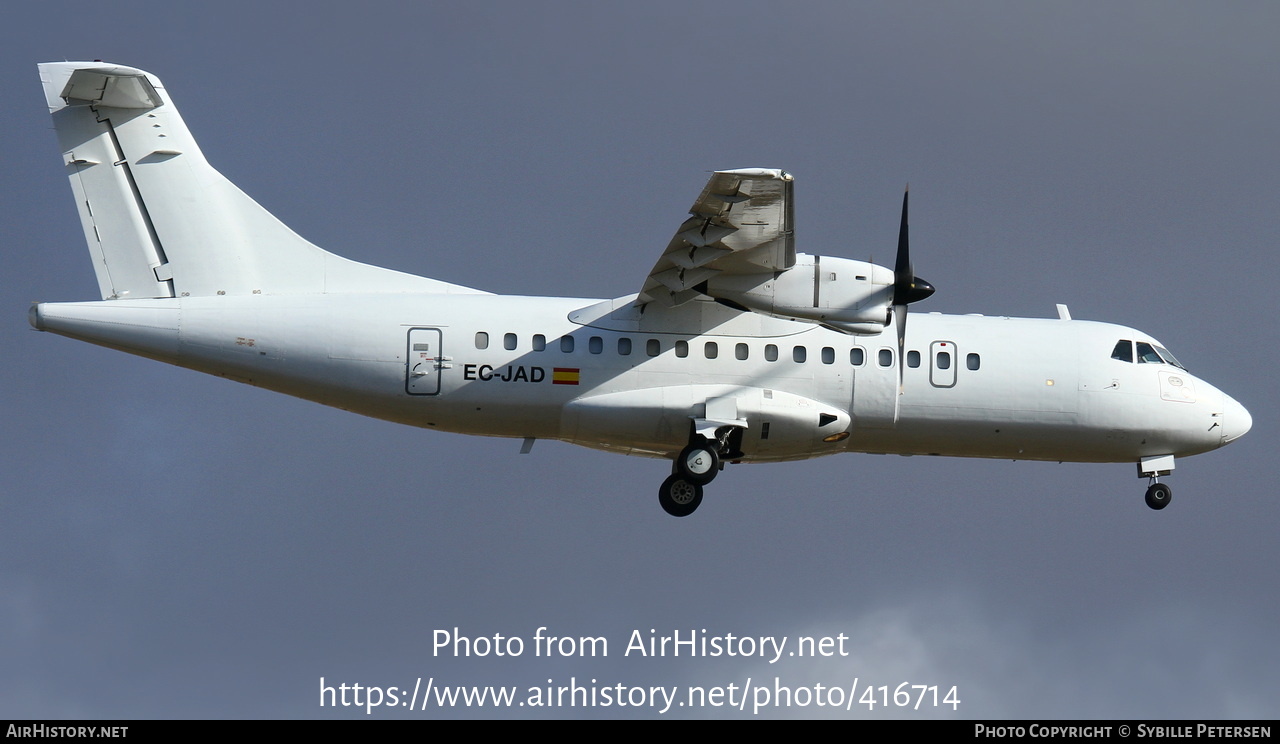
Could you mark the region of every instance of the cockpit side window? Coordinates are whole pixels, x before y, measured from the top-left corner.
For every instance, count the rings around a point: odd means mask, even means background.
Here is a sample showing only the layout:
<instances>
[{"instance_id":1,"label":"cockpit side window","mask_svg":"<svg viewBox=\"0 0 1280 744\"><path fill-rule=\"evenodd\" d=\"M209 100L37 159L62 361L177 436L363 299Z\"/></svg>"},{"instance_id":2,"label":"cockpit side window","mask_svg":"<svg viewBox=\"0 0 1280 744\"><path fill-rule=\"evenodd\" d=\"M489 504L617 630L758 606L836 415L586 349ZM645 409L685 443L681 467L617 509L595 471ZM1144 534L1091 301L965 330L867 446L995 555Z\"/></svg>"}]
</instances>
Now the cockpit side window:
<instances>
[{"instance_id":1,"label":"cockpit side window","mask_svg":"<svg viewBox=\"0 0 1280 744\"><path fill-rule=\"evenodd\" d=\"M1145 342L1136 342L1138 363L1152 363L1159 364L1164 361L1151 345Z\"/></svg>"},{"instance_id":2,"label":"cockpit side window","mask_svg":"<svg viewBox=\"0 0 1280 744\"><path fill-rule=\"evenodd\" d=\"M1133 352L1133 343L1129 340L1122 340L1117 342L1111 355L1112 359L1131 363L1134 361Z\"/></svg>"},{"instance_id":3,"label":"cockpit side window","mask_svg":"<svg viewBox=\"0 0 1280 744\"><path fill-rule=\"evenodd\" d=\"M1181 369L1186 370L1185 366L1178 361L1168 350L1159 346L1155 346L1156 350L1164 360L1166 362Z\"/></svg>"}]
</instances>

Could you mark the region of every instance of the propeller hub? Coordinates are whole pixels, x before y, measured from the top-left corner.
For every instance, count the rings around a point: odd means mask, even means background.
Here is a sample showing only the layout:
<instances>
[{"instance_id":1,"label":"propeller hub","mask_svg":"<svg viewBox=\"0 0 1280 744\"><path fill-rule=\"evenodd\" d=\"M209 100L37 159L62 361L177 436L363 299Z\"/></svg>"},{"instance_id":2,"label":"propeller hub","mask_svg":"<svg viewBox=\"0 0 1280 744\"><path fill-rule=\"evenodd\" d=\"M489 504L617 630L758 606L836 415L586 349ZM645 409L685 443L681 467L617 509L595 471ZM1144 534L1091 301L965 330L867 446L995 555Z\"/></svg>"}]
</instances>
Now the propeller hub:
<instances>
[{"instance_id":1,"label":"propeller hub","mask_svg":"<svg viewBox=\"0 0 1280 744\"><path fill-rule=\"evenodd\" d=\"M921 278L912 276L909 281L904 283L900 291L895 293L895 299L901 304L909 304L926 299L936 292L934 285Z\"/></svg>"}]
</instances>

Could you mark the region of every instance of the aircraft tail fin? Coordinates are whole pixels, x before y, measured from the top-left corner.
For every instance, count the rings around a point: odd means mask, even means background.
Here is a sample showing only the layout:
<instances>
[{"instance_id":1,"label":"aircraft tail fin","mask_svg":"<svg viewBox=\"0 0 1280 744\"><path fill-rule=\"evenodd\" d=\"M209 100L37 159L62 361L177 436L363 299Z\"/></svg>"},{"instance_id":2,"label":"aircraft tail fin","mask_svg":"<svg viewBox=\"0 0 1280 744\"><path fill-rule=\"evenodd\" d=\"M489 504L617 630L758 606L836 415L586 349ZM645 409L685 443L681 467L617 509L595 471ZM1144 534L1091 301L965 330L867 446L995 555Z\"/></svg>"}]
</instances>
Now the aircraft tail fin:
<instances>
[{"instance_id":1,"label":"aircraft tail fin","mask_svg":"<svg viewBox=\"0 0 1280 744\"><path fill-rule=\"evenodd\" d=\"M41 63L41 79L60 143L103 299L228 295L381 292L478 292L464 287L352 261L324 251L296 234L209 165L159 79L139 69L98 62Z\"/></svg>"}]
</instances>

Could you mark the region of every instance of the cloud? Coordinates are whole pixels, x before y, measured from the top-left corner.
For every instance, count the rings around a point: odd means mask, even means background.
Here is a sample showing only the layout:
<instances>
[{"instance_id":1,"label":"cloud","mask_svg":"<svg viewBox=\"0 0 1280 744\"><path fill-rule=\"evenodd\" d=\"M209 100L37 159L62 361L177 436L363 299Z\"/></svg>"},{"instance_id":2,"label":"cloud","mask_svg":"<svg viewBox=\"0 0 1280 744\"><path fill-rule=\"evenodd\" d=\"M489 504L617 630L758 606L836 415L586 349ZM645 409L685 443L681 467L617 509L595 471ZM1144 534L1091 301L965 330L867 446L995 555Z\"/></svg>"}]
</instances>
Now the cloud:
<instances>
[{"instance_id":1,"label":"cloud","mask_svg":"<svg viewBox=\"0 0 1280 744\"><path fill-rule=\"evenodd\" d=\"M1275 651L1256 652L1267 636L1263 627L1222 627L1221 619L1185 603L1139 608L1081 627L1047 624L1033 614L1011 615L984 602L979 594L955 590L917 595L852 614L804 624L787 630L792 652L799 637L832 639L832 656L790 657L773 664L756 658L744 665L720 666L714 675L697 674L703 685L716 675L771 686L776 683L788 688L841 685L845 692L835 697L846 709L820 704L776 704L759 710L766 717L974 718L1270 718L1275 706L1261 691L1275 688ZM847 705L848 690L856 683L854 705ZM959 705L945 704L953 686Z\"/></svg>"}]
</instances>

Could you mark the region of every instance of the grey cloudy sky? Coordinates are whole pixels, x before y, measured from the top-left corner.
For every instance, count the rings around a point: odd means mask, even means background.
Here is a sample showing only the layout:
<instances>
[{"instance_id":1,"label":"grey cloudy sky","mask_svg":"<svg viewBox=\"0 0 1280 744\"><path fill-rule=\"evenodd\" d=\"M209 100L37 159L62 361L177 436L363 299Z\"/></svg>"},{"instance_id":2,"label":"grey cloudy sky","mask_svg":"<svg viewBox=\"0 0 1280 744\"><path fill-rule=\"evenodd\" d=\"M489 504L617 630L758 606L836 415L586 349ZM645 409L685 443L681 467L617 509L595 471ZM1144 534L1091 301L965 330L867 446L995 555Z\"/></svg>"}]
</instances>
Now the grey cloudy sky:
<instances>
[{"instance_id":1,"label":"grey cloudy sky","mask_svg":"<svg viewBox=\"0 0 1280 744\"><path fill-rule=\"evenodd\" d=\"M1279 685L1277 504L1264 463L1274 457L1276 269L1280 99L1280 7L1273 3L318 3L46 3L11 7L0 35L0 85L5 142L0 405L0 717L350 717L363 711L319 708L319 679L368 685L565 683L722 685L780 678L785 685L957 685L960 710L768 708L768 716L1275 718ZM496 292L611 297L634 292L713 168L783 167L797 176L798 242L805 252L892 261L902 184L911 182L915 268L940 289L919 311L1049 316L1060 301L1078 317L1142 327L1253 412L1254 431L1227 449L1179 462L1170 509L1150 512L1132 467L848 455L804 463L728 468L693 518L670 519L655 502L666 464L542 442L522 457L517 444L403 428L30 330L28 302L97 299L96 286L35 72L38 61L97 58L143 68L162 77L213 165L305 237L345 256ZM812 659L640 659L621 655L631 629L745 635L848 635L850 656ZM433 657L433 630L459 628L466 634L606 636L607 659ZM374 716L659 716L648 708L377 711ZM750 717L734 710L682 708L665 715Z\"/></svg>"}]
</instances>

